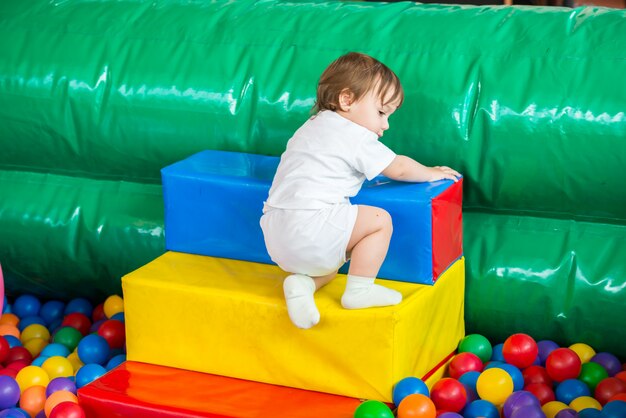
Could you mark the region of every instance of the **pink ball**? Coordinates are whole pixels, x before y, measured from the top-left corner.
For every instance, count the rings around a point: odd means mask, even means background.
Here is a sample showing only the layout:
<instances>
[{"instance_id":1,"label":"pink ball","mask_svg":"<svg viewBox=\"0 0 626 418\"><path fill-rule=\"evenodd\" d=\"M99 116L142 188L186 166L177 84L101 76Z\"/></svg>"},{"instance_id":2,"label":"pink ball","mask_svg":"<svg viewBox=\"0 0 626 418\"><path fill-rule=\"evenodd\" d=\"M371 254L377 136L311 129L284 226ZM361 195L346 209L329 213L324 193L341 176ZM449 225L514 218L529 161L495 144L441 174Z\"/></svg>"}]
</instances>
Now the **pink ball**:
<instances>
[{"instance_id":1,"label":"pink ball","mask_svg":"<svg viewBox=\"0 0 626 418\"><path fill-rule=\"evenodd\" d=\"M502 352L503 356L506 362L515 366L521 369L531 366L537 357L538 353L538 348L537 344L533 338L526 334L520 334L513 334L504 341Z\"/></svg>"}]
</instances>

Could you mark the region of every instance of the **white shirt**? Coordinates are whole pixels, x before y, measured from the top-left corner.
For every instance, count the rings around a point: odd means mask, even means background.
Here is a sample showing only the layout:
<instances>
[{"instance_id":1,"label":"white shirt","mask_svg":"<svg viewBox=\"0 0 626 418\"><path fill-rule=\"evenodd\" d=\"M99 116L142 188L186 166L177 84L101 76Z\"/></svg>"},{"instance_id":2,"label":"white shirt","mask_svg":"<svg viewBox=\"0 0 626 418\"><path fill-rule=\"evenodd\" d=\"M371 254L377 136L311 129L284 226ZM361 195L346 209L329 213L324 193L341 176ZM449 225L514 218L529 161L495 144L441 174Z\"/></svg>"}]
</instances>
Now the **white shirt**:
<instances>
[{"instance_id":1,"label":"white shirt","mask_svg":"<svg viewBox=\"0 0 626 418\"><path fill-rule=\"evenodd\" d=\"M378 175L392 162L396 155L393 151L379 141L376 134L332 111L322 111L311 118L295 132L294 136L288 141L286 151L282 154L280 162L270 190L264 211L269 207L283 209L319 209L340 203L349 203L349 198L357 194L366 178L370 180Z\"/></svg>"}]
</instances>

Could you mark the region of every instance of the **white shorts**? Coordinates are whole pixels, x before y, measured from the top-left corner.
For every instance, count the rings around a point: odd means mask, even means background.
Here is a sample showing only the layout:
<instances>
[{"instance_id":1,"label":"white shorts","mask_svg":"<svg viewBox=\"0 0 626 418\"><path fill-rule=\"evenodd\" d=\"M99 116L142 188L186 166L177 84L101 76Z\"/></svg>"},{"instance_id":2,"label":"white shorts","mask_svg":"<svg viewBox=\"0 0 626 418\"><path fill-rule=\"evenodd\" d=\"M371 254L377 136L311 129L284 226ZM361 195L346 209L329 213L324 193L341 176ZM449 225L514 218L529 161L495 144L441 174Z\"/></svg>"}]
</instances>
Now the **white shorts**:
<instances>
[{"instance_id":1,"label":"white shorts","mask_svg":"<svg viewBox=\"0 0 626 418\"><path fill-rule=\"evenodd\" d=\"M305 274L313 277L326 275L337 271L346 261L346 251L358 213L358 206L349 204L337 204L327 208L316 210L288 210L271 208L261 217L260 224L263 231L266 247L271 259L286 272Z\"/></svg>"}]
</instances>

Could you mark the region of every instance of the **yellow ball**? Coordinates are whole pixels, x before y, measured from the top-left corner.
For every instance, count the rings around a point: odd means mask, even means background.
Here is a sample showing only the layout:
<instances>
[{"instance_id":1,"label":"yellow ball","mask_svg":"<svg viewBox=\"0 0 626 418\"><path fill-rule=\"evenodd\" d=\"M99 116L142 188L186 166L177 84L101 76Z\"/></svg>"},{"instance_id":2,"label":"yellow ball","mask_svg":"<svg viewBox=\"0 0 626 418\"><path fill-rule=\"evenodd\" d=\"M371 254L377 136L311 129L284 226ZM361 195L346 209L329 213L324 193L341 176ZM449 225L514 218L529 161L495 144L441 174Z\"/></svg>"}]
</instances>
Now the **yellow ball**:
<instances>
[{"instance_id":1,"label":"yellow ball","mask_svg":"<svg viewBox=\"0 0 626 418\"><path fill-rule=\"evenodd\" d=\"M103 305L103 309L105 314L107 318L111 318L114 315L120 312L124 312L123 300L120 296L116 295L110 295L105 301Z\"/></svg>"},{"instance_id":2,"label":"yellow ball","mask_svg":"<svg viewBox=\"0 0 626 418\"><path fill-rule=\"evenodd\" d=\"M51 380L58 377L68 377L73 376L74 372L73 366L69 359L61 356L52 356L43 362L41 367L46 371L48 375Z\"/></svg>"},{"instance_id":3,"label":"yellow ball","mask_svg":"<svg viewBox=\"0 0 626 418\"><path fill-rule=\"evenodd\" d=\"M80 359L76 350L67 356L68 361L71 363L72 366L75 374L84 364Z\"/></svg>"},{"instance_id":4,"label":"yellow ball","mask_svg":"<svg viewBox=\"0 0 626 418\"><path fill-rule=\"evenodd\" d=\"M505 370L498 368L491 368L484 371L479 375L476 386L478 394L480 398L489 401L495 405L499 405L503 403L513 391L514 386L512 378Z\"/></svg>"},{"instance_id":5,"label":"yellow ball","mask_svg":"<svg viewBox=\"0 0 626 418\"><path fill-rule=\"evenodd\" d=\"M50 337L50 333L48 329L44 326L40 324L31 324L24 328L21 333L20 340L24 343L34 338L40 338L49 341Z\"/></svg>"},{"instance_id":6,"label":"yellow ball","mask_svg":"<svg viewBox=\"0 0 626 418\"><path fill-rule=\"evenodd\" d=\"M577 398L576 398L571 401L569 407L573 409L577 412L581 411L581 410L589 408L593 408L599 410L603 409L598 400L590 396L582 396Z\"/></svg>"},{"instance_id":7,"label":"yellow ball","mask_svg":"<svg viewBox=\"0 0 626 418\"><path fill-rule=\"evenodd\" d=\"M548 418L555 418L556 415L562 410L568 408L568 407L565 403L557 401L550 401L552 402L548 402L542 406L542 410L546 416Z\"/></svg>"},{"instance_id":8,"label":"yellow ball","mask_svg":"<svg viewBox=\"0 0 626 418\"><path fill-rule=\"evenodd\" d=\"M27 349L34 358L38 356L44 348L48 345L48 341L41 338L33 338L26 341L22 346Z\"/></svg>"},{"instance_id":9,"label":"yellow ball","mask_svg":"<svg viewBox=\"0 0 626 418\"><path fill-rule=\"evenodd\" d=\"M22 392L30 387L38 385L46 387L50 380L47 373L41 368L33 365L22 368L17 374L15 379L19 386L21 392Z\"/></svg>"},{"instance_id":10,"label":"yellow ball","mask_svg":"<svg viewBox=\"0 0 626 418\"><path fill-rule=\"evenodd\" d=\"M580 359L582 363L588 363L591 359L596 353L594 349L588 345L584 343L576 343L568 347L572 350L577 354Z\"/></svg>"}]
</instances>

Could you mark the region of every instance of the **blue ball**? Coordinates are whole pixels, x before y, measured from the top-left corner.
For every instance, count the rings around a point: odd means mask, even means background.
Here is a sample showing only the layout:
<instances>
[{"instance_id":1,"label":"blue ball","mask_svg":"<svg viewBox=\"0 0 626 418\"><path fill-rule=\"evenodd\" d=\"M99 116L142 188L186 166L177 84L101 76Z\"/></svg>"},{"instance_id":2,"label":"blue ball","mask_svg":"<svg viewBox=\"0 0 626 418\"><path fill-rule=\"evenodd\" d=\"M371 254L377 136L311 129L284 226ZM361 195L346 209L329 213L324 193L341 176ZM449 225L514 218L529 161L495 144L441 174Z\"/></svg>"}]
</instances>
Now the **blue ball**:
<instances>
[{"instance_id":1,"label":"blue ball","mask_svg":"<svg viewBox=\"0 0 626 418\"><path fill-rule=\"evenodd\" d=\"M584 396L592 396L589 388L586 383L580 380L576 379L567 379L558 384L555 391L555 396L557 400L566 404L569 405L571 401L579 397Z\"/></svg>"},{"instance_id":2,"label":"blue ball","mask_svg":"<svg viewBox=\"0 0 626 418\"><path fill-rule=\"evenodd\" d=\"M407 396L413 394L421 394L425 396L429 397L429 390L427 386L421 379L414 377L408 377L399 381L394 387L392 396L393 398L393 402L397 407L403 399Z\"/></svg>"},{"instance_id":3,"label":"blue ball","mask_svg":"<svg viewBox=\"0 0 626 418\"><path fill-rule=\"evenodd\" d=\"M30 316L34 316L38 315L41 305L39 299L32 295L26 294L20 296L14 301L13 306L13 313L21 319Z\"/></svg>"},{"instance_id":4,"label":"blue ball","mask_svg":"<svg viewBox=\"0 0 626 418\"><path fill-rule=\"evenodd\" d=\"M476 392L476 387L477 381L480 375L480 372L476 371L468 371L459 377L459 381L469 388Z\"/></svg>"},{"instance_id":5,"label":"blue ball","mask_svg":"<svg viewBox=\"0 0 626 418\"><path fill-rule=\"evenodd\" d=\"M46 326L44 319L37 315L32 315L23 318L19 320L18 328L21 332L28 326L33 324L37 324L41 325Z\"/></svg>"},{"instance_id":6,"label":"blue ball","mask_svg":"<svg viewBox=\"0 0 626 418\"><path fill-rule=\"evenodd\" d=\"M78 357L84 364L95 363L103 366L109 358L110 352L110 348L106 340L101 336L97 334L90 334L81 339L77 347Z\"/></svg>"},{"instance_id":7,"label":"blue ball","mask_svg":"<svg viewBox=\"0 0 626 418\"><path fill-rule=\"evenodd\" d=\"M524 380L523 375L519 368L513 365L506 363L504 363L497 366L496 367L500 368L506 371L511 377L513 381L514 387L514 391L521 391L524 387Z\"/></svg>"},{"instance_id":8,"label":"blue ball","mask_svg":"<svg viewBox=\"0 0 626 418\"><path fill-rule=\"evenodd\" d=\"M626 417L626 402L617 400L618 401L613 401L606 403L602 411L602 418L622 418Z\"/></svg>"},{"instance_id":9,"label":"blue ball","mask_svg":"<svg viewBox=\"0 0 626 418\"><path fill-rule=\"evenodd\" d=\"M93 306L90 301L84 298L75 298L70 301L65 307L64 314L67 315L71 313L81 313L85 315L89 318L91 318L93 310Z\"/></svg>"},{"instance_id":10,"label":"blue ball","mask_svg":"<svg viewBox=\"0 0 626 418\"><path fill-rule=\"evenodd\" d=\"M59 343L51 343L44 347L39 356L45 356L50 357L57 356L66 357L70 354L70 350L64 345Z\"/></svg>"},{"instance_id":11,"label":"blue ball","mask_svg":"<svg viewBox=\"0 0 626 418\"><path fill-rule=\"evenodd\" d=\"M43 364L49 357L40 355L34 359L31 363L32 367L33 366L41 367Z\"/></svg>"},{"instance_id":12,"label":"blue ball","mask_svg":"<svg viewBox=\"0 0 626 418\"><path fill-rule=\"evenodd\" d=\"M122 322L125 322L124 312L119 312L115 314L109 319L118 320Z\"/></svg>"},{"instance_id":13,"label":"blue ball","mask_svg":"<svg viewBox=\"0 0 626 418\"><path fill-rule=\"evenodd\" d=\"M597 409L593 408L587 408L578 412L578 417L581 418L600 418L601 416L601 411Z\"/></svg>"},{"instance_id":14,"label":"blue ball","mask_svg":"<svg viewBox=\"0 0 626 418\"><path fill-rule=\"evenodd\" d=\"M491 361L505 362L505 360L503 354L503 343L501 343L494 346L493 347L492 355L491 357Z\"/></svg>"},{"instance_id":15,"label":"blue ball","mask_svg":"<svg viewBox=\"0 0 626 418\"><path fill-rule=\"evenodd\" d=\"M95 380L105 374L107 371L104 367L98 364L92 364L86 364L80 368L76 374L76 387L79 389Z\"/></svg>"},{"instance_id":16,"label":"blue ball","mask_svg":"<svg viewBox=\"0 0 626 418\"><path fill-rule=\"evenodd\" d=\"M52 300L43 304L40 310L39 314L43 319L47 325L51 324L54 321L59 319L63 320L65 305L62 301Z\"/></svg>"},{"instance_id":17,"label":"blue ball","mask_svg":"<svg viewBox=\"0 0 626 418\"><path fill-rule=\"evenodd\" d=\"M4 335L5 340L9 343L9 347L12 348L16 346L22 346L22 342L17 337L10 335Z\"/></svg>"},{"instance_id":18,"label":"blue ball","mask_svg":"<svg viewBox=\"0 0 626 418\"><path fill-rule=\"evenodd\" d=\"M490 402L480 399L482 400L476 400L467 405L463 411L463 418L499 418L500 416L499 412L496 406Z\"/></svg>"},{"instance_id":19,"label":"blue ball","mask_svg":"<svg viewBox=\"0 0 626 418\"><path fill-rule=\"evenodd\" d=\"M106 365L106 369L109 371L121 364L126 360L126 355L124 354L118 354L110 359Z\"/></svg>"}]
</instances>

